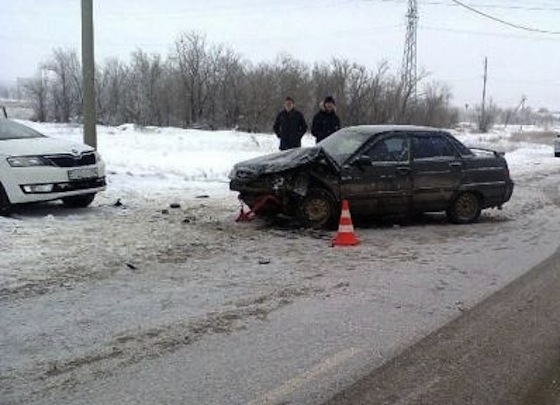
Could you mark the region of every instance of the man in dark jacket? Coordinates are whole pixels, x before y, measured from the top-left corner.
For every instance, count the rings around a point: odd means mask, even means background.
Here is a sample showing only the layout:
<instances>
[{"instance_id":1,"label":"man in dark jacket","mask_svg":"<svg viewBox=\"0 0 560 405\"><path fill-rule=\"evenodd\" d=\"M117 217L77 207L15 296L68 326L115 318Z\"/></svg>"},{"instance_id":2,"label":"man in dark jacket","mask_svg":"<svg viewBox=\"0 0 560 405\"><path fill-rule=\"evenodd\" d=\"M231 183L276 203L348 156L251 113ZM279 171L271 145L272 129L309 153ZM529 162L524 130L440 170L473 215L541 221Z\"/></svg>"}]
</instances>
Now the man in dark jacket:
<instances>
[{"instance_id":1,"label":"man in dark jacket","mask_svg":"<svg viewBox=\"0 0 560 405\"><path fill-rule=\"evenodd\" d=\"M283 150L300 147L301 145L301 139L307 130L308 128L302 113L294 108L295 107L294 100L290 97L286 97L284 104L284 109L277 116L273 127L274 131L280 140L280 150Z\"/></svg>"},{"instance_id":2,"label":"man in dark jacket","mask_svg":"<svg viewBox=\"0 0 560 405\"><path fill-rule=\"evenodd\" d=\"M340 129L340 120L336 113L335 101L332 96L327 96L320 105L320 111L314 116L312 124L312 133L315 137L317 142L319 142L327 137L339 129Z\"/></svg>"}]
</instances>

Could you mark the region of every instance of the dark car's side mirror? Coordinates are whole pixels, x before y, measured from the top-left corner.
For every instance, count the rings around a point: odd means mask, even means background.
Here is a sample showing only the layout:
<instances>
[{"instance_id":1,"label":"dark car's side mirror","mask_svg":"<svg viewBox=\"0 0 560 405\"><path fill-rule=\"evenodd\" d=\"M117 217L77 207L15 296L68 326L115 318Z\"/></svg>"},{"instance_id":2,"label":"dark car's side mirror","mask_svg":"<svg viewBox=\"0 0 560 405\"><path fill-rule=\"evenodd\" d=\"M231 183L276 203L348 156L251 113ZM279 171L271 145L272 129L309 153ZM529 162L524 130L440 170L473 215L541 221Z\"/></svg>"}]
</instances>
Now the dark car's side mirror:
<instances>
[{"instance_id":1,"label":"dark car's side mirror","mask_svg":"<svg viewBox=\"0 0 560 405\"><path fill-rule=\"evenodd\" d=\"M361 169L372 165L373 161L371 157L367 155L362 155L354 159L351 163L351 165L357 167Z\"/></svg>"}]
</instances>

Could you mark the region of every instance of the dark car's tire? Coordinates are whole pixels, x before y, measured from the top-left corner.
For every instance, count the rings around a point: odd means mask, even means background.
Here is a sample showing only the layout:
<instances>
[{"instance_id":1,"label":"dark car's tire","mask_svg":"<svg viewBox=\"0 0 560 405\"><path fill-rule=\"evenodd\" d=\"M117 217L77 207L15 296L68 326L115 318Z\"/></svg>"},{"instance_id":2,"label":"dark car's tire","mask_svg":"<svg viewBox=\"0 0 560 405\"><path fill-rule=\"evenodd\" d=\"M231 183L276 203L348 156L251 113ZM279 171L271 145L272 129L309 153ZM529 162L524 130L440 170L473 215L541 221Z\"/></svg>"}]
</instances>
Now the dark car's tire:
<instances>
[{"instance_id":1,"label":"dark car's tire","mask_svg":"<svg viewBox=\"0 0 560 405\"><path fill-rule=\"evenodd\" d=\"M95 197L95 193L88 194L80 195L68 197L62 199L63 203L66 207L73 208L85 208L91 204Z\"/></svg>"},{"instance_id":2,"label":"dark car's tire","mask_svg":"<svg viewBox=\"0 0 560 405\"><path fill-rule=\"evenodd\" d=\"M305 226L317 229L322 228L333 228L336 223L336 215L339 210L338 204L332 194L323 189L315 188L309 190L307 194L302 200L298 209L297 214L298 218Z\"/></svg>"},{"instance_id":3,"label":"dark car's tire","mask_svg":"<svg viewBox=\"0 0 560 405\"><path fill-rule=\"evenodd\" d=\"M455 198L446 211L447 216L452 223L459 224L464 224L476 222L480 216L482 208L480 198L476 194L469 192L465 192L460 194Z\"/></svg>"},{"instance_id":4,"label":"dark car's tire","mask_svg":"<svg viewBox=\"0 0 560 405\"><path fill-rule=\"evenodd\" d=\"M0 216L8 215L10 213L11 205L11 204L8 197L6 192L2 184L0 182Z\"/></svg>"}]
</instances>

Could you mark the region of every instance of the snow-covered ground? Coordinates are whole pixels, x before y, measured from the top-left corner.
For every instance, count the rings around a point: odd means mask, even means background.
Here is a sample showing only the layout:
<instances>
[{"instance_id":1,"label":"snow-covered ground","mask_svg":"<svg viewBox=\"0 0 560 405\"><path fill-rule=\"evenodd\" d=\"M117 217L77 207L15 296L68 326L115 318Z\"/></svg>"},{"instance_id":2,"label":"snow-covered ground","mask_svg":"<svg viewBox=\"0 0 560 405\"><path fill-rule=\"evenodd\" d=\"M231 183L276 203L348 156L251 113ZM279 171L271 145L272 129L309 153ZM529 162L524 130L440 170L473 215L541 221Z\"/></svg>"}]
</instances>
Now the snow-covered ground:
<instances>
[{"instance_id":1,"label":"snow-covered ground","mask_svg":"<svg viewBox=\"0 0 560 405\"><path fill-rule=\"evenodd\" d=\"M356 366L335 381L349 383L362 368L380 363L529 270L559 247L560 217L560 159L553 158L552 135L541 135L538 128L498 130L488 134L457 133L466 144L504 150L516 187L511 201L500 210L486 210L477 224L458 226L448 224L443 215L433 215L406 226L357 228L362 244L348 249L330 248L330 232L265 227L260 222L234 223L239 207L236 196L228 190L228 173L235 162L277 150L275 136L227 131L212 132L166 128L139 128L127 124L116 128L98 127L98 147L108 166L109 187L88 210L69 210L56 203L17 208L14 218L0 218L0 386L0 393L17 403L119 403L119 389L106 389L105 384L128 388L129 395L140 395L147 389L128 374L146 372L146 362L171 362L178 349L190 350L191 362L199 353L207 353L192 373L179 402L166 402L153 396L160 388L149 385L152 403L247 403L272 390L299 370L311 369L323 359L351 346L353 350L344 352ZM257 369L238 364L235 377L214 356L249 333L255 340L244 349L240 343L230 355L249 361L254 355L262 364ZM48 135L80 141L82 129L69 125L26 123ZM209 388L204 369L230 389ZM276 350L259 346L268 334L277 336L280 328L283 340L269 342ZM281 328L291 314L306 327ZM232 401L231 386L241 387ZM245 387L237 379L250 380L254 384ZM312 137L305 137L304 146L313 144ZM94 399L84 397L84 391L95 393ZM313 398L321 398L330 392L326 389ZM301 352L287 344L295 340ZM61 400L63 391L73 399ZM175 201L181 208L168 208Z\"/></svg>"}]
</instances>

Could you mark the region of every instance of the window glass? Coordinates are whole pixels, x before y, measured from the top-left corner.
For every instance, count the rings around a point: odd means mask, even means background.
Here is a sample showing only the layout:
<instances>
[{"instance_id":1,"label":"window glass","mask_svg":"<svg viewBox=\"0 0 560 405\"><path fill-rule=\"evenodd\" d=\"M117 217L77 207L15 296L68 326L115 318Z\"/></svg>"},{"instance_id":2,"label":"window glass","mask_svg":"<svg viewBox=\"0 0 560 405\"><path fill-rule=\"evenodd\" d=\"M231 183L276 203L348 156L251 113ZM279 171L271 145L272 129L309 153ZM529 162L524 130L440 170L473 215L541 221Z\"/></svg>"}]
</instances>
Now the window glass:
<instances>
[{"instance_id":1,"label":"window glass","mask_svg":"<svg viewBox=\"0 0 560 405\"><path fill-rule=\"evenodd\" d=\"M462 156L471 155L473 155L472 151L466 146L457 139L450 135L449 134L448 139L459 152Z\"/></svg>"},{"instance_id":2,"label":"window glass","mask_svg":"<svg viewBox=\"0 0 560 405\"><path fill-rule=\"evenodd\" d=\"M413 158L416 159L440 157L455 157L455 152L451 144L446 139L439 135L434 135L432 136L413 136L412 146Z\"/></svg>"},{"instance_id":3,"label":"window glass","mask_svg":"<svg viewBox=\"0 0 560 405\"><path fill-rule=\"evenodd\" d=\"M22 139L27 138L32 138L43 137L43 135L36 131L31 128L13 121L7 120L0 120L0 140Z\"/></svg>"},{"instance_id":4,"label":"window glass","mask_svg":"<svg viewBox=\"0 0 560 405\"><path fill-rule=\"evenodd\" d=\"M404 161L408 160L408 144L405 136L395 136L377 140L366 153L373 161Z\"/></svg>"},{"instance_id":5,"label":"window glass","mask_svg":"<svg viewBox=\"0 0 560 405\"><path fill-rule=\"evenodd\" d=\"M332 157L337 163L341 165L352 155L373 135L371 131L363 130L359 130L355 128L342 128L317 144Z\"/></svg>"}]
</instances>

